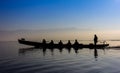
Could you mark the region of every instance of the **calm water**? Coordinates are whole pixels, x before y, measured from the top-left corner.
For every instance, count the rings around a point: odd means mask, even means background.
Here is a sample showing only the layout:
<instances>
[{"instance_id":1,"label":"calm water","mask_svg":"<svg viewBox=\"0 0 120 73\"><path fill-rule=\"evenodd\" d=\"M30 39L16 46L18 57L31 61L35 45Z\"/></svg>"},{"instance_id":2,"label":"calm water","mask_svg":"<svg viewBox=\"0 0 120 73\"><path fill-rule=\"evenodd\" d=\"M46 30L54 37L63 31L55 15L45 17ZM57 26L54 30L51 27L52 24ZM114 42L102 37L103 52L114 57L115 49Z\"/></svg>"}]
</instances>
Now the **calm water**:
<instances>
[{"instance_id":1,"label":"calm water","mask_svg":"<svg viewBox=\"0 0 120 73\"><path fill-rule=\"evenodd\" d=\"M68 49L64 49L66 48L60 49L45 49L47 50L39 49L35 49L31 47L18 44L17 42L0 42L0 73L120 73L120 48L114 49L115 48L107 49L97 49L97 50L85 48L76 50L72 49L74 48ZM120 45L120 41L111 41L107 42L110 43L110 46L116 46Z\"/></svg>"}]
</instances>

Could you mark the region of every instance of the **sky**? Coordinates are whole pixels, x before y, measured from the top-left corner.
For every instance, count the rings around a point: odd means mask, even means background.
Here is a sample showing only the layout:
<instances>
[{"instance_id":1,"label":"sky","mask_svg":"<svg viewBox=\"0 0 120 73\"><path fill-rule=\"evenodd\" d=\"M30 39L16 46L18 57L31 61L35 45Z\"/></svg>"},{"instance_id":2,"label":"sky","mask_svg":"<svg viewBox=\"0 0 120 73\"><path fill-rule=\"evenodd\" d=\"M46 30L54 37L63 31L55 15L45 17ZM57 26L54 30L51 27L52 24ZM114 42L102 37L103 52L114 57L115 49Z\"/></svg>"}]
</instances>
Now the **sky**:
<instances>
[{"instance_id":1,"label":"sky","mask_svg":"<svg viewBox=\"0 0 120 73\"><path fill-rule=\"evenodd\" d=\"M0 37L1 35L0 41L9 41L16 40L19 38L24 37L28 39L44 39L42 38L59 40L78 39L83 39L88 40L93 39L94 34L97 34L100 39L120 39L120 14L120 0L0 0Z\"/></svg>"}]
</instances>

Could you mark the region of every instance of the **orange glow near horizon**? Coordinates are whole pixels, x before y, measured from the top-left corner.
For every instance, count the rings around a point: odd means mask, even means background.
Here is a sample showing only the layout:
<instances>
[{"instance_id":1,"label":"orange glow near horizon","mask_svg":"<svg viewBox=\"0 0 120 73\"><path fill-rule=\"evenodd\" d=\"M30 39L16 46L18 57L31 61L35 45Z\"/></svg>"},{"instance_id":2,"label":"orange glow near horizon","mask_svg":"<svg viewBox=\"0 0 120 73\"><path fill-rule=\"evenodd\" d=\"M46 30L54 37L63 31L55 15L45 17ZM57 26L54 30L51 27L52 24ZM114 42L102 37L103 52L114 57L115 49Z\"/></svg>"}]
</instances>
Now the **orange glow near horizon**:
<instances>
[{"instance_id":1,"label":"orange glow near horizon","mask_svg":"<svg viewBox=\"0 0 120 73\"><path fill-rule=\"evenodd\" d=\"M45 32L39 31L29 31L25 32L27 31L23 32L25 31L19 32L14 32L16 31L12 32L7 32L9 33L5 32L2 33L5 33L1 35L0 41L15 41L20 38L25 38L29 40L40 40L44 39L49 40L76 40L74 39L83 40L93 40L94 34L96 34L98 36L99 40L112 40L114 39L119 40L120 38L120 31L118 30L114 31L116 30L110 31L111 30L107 31L103 30L104 31L82 31L78 30L74 31L75 30L69 31L71 30L67 31L63 30L65 31L43 31Z\"/></svg>"}]
</instances>

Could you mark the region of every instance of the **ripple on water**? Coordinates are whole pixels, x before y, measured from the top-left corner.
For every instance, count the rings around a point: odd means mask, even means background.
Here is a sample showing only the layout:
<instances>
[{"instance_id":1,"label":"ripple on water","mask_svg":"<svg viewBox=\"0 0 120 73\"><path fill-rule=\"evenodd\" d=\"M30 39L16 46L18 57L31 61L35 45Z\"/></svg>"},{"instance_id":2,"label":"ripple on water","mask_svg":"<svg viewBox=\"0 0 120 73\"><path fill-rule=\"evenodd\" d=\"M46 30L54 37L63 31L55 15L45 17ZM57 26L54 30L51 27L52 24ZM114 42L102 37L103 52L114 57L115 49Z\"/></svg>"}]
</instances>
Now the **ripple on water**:
<instances>
[{"instance_id":1,"label":"ripple on water","mask_svg":"<svg viewBox=\"0 0 120 73\"><path fill-rule=\"evenodd\" d=\"M0 73L120 73L119 66L120 68L120 65L119 60L120 62L119 52L115 50L114 51L108 51L109 54L105 56L101 55L102 51L100 53L98 50L98 57L101 59L96 61L94 58L94 50L90 50L90 52L89 53L89 49L78 50L79 53L77 54L76 55L74 50L71 50L71 53L67 53L69 52L65 50L63 50L62 54L56 54L60 52L58 50L54 50L54 56L51 56L51 54L49 50L47 50L47 53L44 57L42 53L43 53L42 50L32 51L32 55L31 52L26 53L25 55L15 56L15 58L5 58L7 59L0 58ZM14 49L16 49L15 47ZM12 55L11 57L13 57ZM100 57L101 56L103 57Z\"/></svg>"},{"instance_id":2,"label":"ripple on water","mask_svg":"<svg viewBox=\"0 0 120 73\"><path fill-rule=\"evenodd\" d=\"M37 72L47 73L50 72L48 73L56 72L60 73L61 72L71 72L76 71L76 72L82 69L83 68L84 70L84 66L87 64L83 62L87 61L87 59L84 59L83 60L79 59L63 58L55 59L57 58L53 59L49 59L51 58L44 60L39 60L38 58L38 61L33 62L29 61L31 62L28 61L26 64L24 61L24 64L21 60L21 62L16 60L14 61L10 60L12 61L8 61L4 62L4 65L2 65L2 69L1 69L2 71L0 72L6 72L10 73L13 72L11 73L20 72L24 72L22 73L26 72L24 73L30 72L34 72L32 73ZM88 65L87 65L86 68L90 66ZM82 61L84 60L85 60L86 61Z\"/></svg>"}]
</instances>

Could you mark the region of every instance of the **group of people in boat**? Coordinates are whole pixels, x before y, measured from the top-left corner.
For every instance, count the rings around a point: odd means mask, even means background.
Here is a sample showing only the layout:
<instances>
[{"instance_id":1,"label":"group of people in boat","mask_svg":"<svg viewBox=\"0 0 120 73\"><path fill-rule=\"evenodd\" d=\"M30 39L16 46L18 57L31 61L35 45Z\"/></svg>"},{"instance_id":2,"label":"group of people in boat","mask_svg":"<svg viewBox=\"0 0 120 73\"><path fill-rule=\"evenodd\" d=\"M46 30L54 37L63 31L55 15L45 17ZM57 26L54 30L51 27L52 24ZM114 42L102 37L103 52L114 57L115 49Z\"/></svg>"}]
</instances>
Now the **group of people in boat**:
<instances>
[{"instance_id":1,"label":"group of people in boat","mask_svg":"<svg viewBox=\"0 0 120 73\"><path fill-rule=\"evenodd\" d=\"M44 38L42 41L43 44L47 44L46 40ZM59 45L63 45L63 43L61 39L58 43ZM52 39L51 42L48 44L52 44L50 45L54 44L54 42ZM69 39L67 44L70 45L71 45L71 43ZM77 40L76 39L74 44L79 44Z\"/></svg>"},{"instance_id":2,"label":"group of people in boat","mask_svg":"<svg viewBox=\"0 0 120 73\"><path fill-rule=\"evenodd\" d=\"M96 45L98 41L98 38L96 34L94 36L94 45ZM74 43L74 44L78 45L79 43L76 39ZM63 45L63 42L60 40L58 44L61 45ZM44 44L46 44L46 40L44 38L42 42ZM51 42L48 44L54 44L54 41L52 39ZM71 43L69 39L67 44L70 45L71 45Z\"/></svg>"},{"instance_id":3,"label":"group of people in boat","mask_svg":"<svg viewBox=\"0 0 120 73\"><path fill-rule=\"evenodd\" d=\"M94 38L94 45L97 45L98 39L97 35L95 33ZM42 41L42 44L47 44L46 40L44 38ZM76 40L75 39L74 45L78 45L80 43ZM63 45L63 42L60 40L58 44L61 45ZM48 44L52 44L50 45L54 44L54 42L52 39L51 42ZM67 45L71 45L71 43L69 39ZM23 37L21 40L25 40Z\"/></svg>"}]
</instances>

